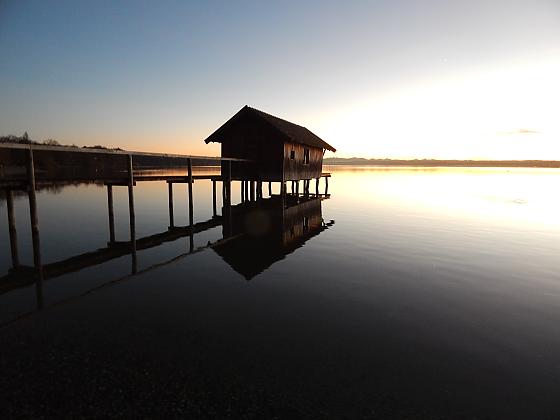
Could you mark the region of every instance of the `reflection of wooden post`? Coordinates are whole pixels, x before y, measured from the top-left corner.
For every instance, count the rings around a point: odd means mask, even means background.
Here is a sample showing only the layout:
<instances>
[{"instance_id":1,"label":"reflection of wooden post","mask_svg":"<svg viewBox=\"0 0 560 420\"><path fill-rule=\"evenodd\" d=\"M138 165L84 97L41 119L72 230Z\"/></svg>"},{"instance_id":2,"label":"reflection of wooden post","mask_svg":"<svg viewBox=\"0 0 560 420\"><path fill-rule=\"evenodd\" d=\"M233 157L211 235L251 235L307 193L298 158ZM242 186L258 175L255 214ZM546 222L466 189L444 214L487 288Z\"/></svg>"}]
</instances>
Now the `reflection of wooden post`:
<instances>
[{"instance_id":1,"label":"reflection of wooden post","mask_svg":"<svg viewBox=\"0 0 560 420\"><path fill-rule=\"evenodd\" d=\"M192 162L191 158L187 158L188 172L188 190L189 212L189 224L192 229L193 223L193 193L192 186L193 182L192 167Z\"/></svg>"},{"instance_id":2,"label":"reflection of wooden post","mask_svg":"<svg viewBox=\"0 0 560 420\"><path fill-rule=\"evenodd\" d=\"M113 244L115 241L115 227L114 220L113 197L113 187L110 183L107 186L107 197L108 207L109 229L109 244Z\"/></svg>"},{"instance_id":3,"label":"reflection of wooden post","mask_svg":"<svg viewBox=\"0 0 560 420\"><path fill-rule=\"evenodd\" d=\"M13 194L12 190L7 190L6 193L8 218L9 232L12 262L12 266L15 270L19 265L19 260L17 240L17 233L15 219L15 215L13 198Z\"/></svg>"},{"instance_id":4,"label":"reflection of wooden post","mask_svg":"<svg viewBox=\"0 0 560 420\"><path fill-rule=\"evenodd\" d=\"M134 197L133 187L134 185L133 163L133 159L132 155L127 155L127 159L128 165L127 164L128 178L128 192L129 212L130 234L131 253L132 259L132 274L136 273L137 269L137 254L136 243L135 220Z\"/></svg>"},{"instance_id":5,"label":"reflection of wooden post","mask_svg":"<svg viewBox=\"0 0 560 420\"><path fill-rule=\"evenodd\" d=\"M217 215L217 199L216 194L217 190L216 181L215 179L212 180L213 192L213 216L216 217Z\"/></svg>"},{"instance_id":6,"label":"reflection of wooden post","mask_svg":"<svg viewBox=\"0 0 560 420\"><path fill-rule=\"evenodd\" d=\"M173 183L169 181L168 182L168 199L169 219L169 229L173 228L174 226L174 213L173 192Z\"/></svg>"},{"instance_id":7,"label":"reflection of wooden post","mask_svg":"<svg viewBox=\"0 0 560 420\"><path fill-rule=\"evenodd\" d=\"M272 196L272 182L269 181L268 186L268 192L269 196Z\"/></svg>"},{"instance_id":8,"label":"reflection of wooden post","mask_svg":"<svg viewBox=\"0 0 560 420\"><path fill-rule=\"evenodd\" d=\"M27 168L28 184L28 192L30 215L33 250L34 267L37 279L36 285L37 291L37 302L39 307L42 308L43 296L42 292L43 272L43 268L41 258L40 238L39 234L38 219L36 192L36 186L34 164L33 150L30 148L28 151L28 164Z\"/></svg>"}]
</instances>

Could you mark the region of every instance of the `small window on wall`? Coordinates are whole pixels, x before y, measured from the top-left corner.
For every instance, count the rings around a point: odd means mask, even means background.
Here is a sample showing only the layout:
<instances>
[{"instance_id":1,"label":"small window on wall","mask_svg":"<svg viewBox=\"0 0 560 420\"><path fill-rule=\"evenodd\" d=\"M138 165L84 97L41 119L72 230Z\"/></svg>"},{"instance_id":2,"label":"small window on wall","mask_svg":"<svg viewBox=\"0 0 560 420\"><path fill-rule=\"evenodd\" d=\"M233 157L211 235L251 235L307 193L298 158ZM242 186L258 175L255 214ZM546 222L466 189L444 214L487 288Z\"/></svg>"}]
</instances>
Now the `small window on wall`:
<instances>
[{"instance_id":1,"label":"small window on wall","mask_svg":"<svg viewBox=\"0 0 560 420\"><path fill-rule=\"evenodd\" d=\"M310 153L309 149L304 149L304 162L302 162L306 165L309 164L310 158Z\"/></svg>"},{"instance_id":2,"label":"small window on wall","mask_svg":"<svg viewBox=\"0 0 560 420\"><path fill-rule=\"evenodd\" d=\"M290 155L290 159L293 160L295 159L295 150L291 150Z\"/></svg>"}]
</instances>

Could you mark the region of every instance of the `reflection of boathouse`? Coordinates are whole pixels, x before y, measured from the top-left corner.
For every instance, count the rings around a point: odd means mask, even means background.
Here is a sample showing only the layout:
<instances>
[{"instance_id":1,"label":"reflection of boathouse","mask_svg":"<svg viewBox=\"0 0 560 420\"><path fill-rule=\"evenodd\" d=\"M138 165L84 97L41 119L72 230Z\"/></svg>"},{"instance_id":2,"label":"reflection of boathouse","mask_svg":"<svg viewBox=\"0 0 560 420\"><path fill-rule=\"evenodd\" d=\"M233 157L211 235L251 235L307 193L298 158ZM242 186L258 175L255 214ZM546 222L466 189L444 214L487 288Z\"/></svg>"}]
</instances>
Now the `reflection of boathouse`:
<instances>
[{"instance_id":1,"label":"reflection of boathouse","mask_svg":"<svg viewBox=\"0 0 560 420\"><path fill-rule=\"evenodd\" d=\"M301 246L307 241L320 233L332 223L325 224L322 217L320 197L288 195L284 196L273 196L267 199L262 199L255 201L247 201L223 210L228 216L223 219L224 238L230 238L212 248L235 270L249 280Z\"/></svg>"}]
</instances>

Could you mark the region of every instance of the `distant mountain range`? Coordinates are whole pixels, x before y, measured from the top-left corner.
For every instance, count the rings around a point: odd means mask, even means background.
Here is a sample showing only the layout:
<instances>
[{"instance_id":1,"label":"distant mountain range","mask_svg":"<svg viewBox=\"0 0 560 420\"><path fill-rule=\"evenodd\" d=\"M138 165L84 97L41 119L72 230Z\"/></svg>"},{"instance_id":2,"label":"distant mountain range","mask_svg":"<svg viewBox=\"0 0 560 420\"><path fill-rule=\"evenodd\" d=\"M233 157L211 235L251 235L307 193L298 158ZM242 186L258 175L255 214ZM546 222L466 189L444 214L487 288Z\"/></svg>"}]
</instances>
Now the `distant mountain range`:
<instances>
[{"instance_id":1,"label":"distant mountain range","mask_svg":"<svg viewBox=\"0 0 560 420\"><path fill-rule=\"evenodd\" d=\"M333 157L329 158L325 158L323 162L326 165L349 165L372 166L412 166L435 167L528 167L551 168L560 168L560 161L546 160L449 160L427 159L414 159L410 160L398 159L370 159L353 157L351 158L342 158Z\"/></svg>"}]
</instances>

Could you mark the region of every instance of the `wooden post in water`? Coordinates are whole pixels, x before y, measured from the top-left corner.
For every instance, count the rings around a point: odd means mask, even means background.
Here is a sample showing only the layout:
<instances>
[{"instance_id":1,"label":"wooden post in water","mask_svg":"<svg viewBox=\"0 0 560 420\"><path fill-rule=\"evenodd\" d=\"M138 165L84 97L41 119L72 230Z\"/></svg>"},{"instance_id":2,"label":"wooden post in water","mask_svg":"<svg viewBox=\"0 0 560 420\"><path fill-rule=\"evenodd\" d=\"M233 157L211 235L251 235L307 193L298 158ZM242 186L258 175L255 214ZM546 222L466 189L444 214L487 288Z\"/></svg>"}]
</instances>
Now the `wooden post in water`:
<instances>
[{"instance_id":1,"label":"wooden post in water","mask_svg":"<svg viewBox=\"0 0 560 420\"><path fill-rule=\"evenodd\" d=\"M12 190L7 190L6 192L7 206L8 220L10 243L12 264L12 268L16 269L19 265L19 258L17 240L17 233L15 219L15 215L13 198L13 194Z\"/></svg>"},{"instance_id":2,"label":"wooden post in water","mask_svg":"<svg viewBox=\"0 0 560 420\"><path fill-rule=\"evenodd\" d=\"M169 221L169 225L168 229L172 229L174 226L174 211L173 190L173 183L169 181L168 182L168 201Z\"/></svg>"},{"instance_id":3,"label":"wooden post in water","mask_svg":"<svg viewBox=\"0 0 560 420\"><path fill-rule=\"evenodd\" d=\"M320 195L319 194L319 186L320 178L316 178L316 196Z\"/></svg>"},{"instance_id":4,"label":"wooden post in water","mask_svg":"<svg viewBox=\"0 0 560 420\"><path fill-rule=\"evenodd\" d=\"M41 308L43 303L43 294L42 290L43 276L43 269L41 257L40 237L39 233L38 218L36 191L36 186L33 151L30 147L28 151L27 173L28 181L28 192L30 215L33 250L34 267L36 276L37 302L39 308Z\"/></svg>"},{"instance_id":5,"label":"wooden post in water","mask_svg":"<svg viewBox=\"0 0 560 420\"><path fill-rule=\"evenodd\" d=\"M133 189L134 185L133 163L133 159L132 155L127 155L128 188L129 219L130 231L130 240L132 263L132 272L133 274L137 272L137 256L136 241L135 220L134 197L134 193Z\"/></svg>"},{"instance_id":6,"label":"wooden post in water","mask_svg":"<svg viewBox=\"0 0 560 420\"><path fill-rule=\"evenodd\" d=\"M113 196L113 187L111 184L107 184L107 198L108 208L109 230L109 245L114 244L115 240L115 228L114 219Z\"/></svg>"},{"instance_id":7,"label":"wooden post in water","mask_svg":"<svg viewBox=\"0 0 560 420\"><path fill-rule=\"evenodd\" d=\"M325 177L325 195L329 194L328 193L328 177Z\"/></svg>"},{"instance_id":8,"label":"wooden post in water","mask_svg":"<svg viewBox=\"0 0 560 420\"><path fill-rule=\"evenodd\" d=\"M213 194L213 217L216 217L217 215L217 202L216 191L217 189L216 184L216 180L214 179L212 180Z\"/></svg>"},{"instance_id":9,"label":"wooden post in water","mask_svg":"<svg viewBox=\"0 0 560 420\"><path fill-rule=\"evenodd\" d=\"M226 180L227 178L226 187L226 195L227 205L231 205L231 183L232 179L231 172L231 162L232 161L228 160L225 162L226 170Z\"/></svg>"},{"instance_id":10,"label":"wooden post in water","mask_svg":"<svg viewBox=\"0 0 560 420\"><path fill-rule=\"evenodd\" d=\"M246 182L242 181L240 183L240 188L241 202L244 202L245 200L245 183Z\"/></svg>"},{"instance_id":11,"label":"wooden post in water","mask_svg":"<svg viewBox=\"0 0 560 420\"><path fill-rule=\"evenodd\" d=\"M251 180L250 183L250 187L249 185L250 191L250 198L249 196L250 201L254 201L255 199L255 182Z\"/></svg>"},{"instance_id":12,"label":"wooden post in water","mask_svg":"<svg viewBox=\"0 0 560 420\"><path fill-rule=\"evenodd\" d=\"M189 224L192 229L193 223L193 217L194 219L193 212L193 191L192 186L193 182L192 167L192 162L191 157L187 159L188 172L187 176L188 184L188 192L189 214Z\"/></svg>"},{"instance_id":13,"label":"wooden post in water","mask_svg":"<svg viewBox=\"0 0 560 420\"><path fill-rule=\"evenodd\" d=\"M257 190L256 192L257 198L261 198L262 200L263 194L262 181L257 181Z\"/></svg>"},{"instance_id":14,"label":"wooden post in water","mask_svg":"<svg viewBox=\"0 0 560 420\"><path fill-rule=\"evenodd\" d=\"M268 183L268 192L270 198L272 195L272 183L270 180Z\"/></svg>"}]
</instances>

